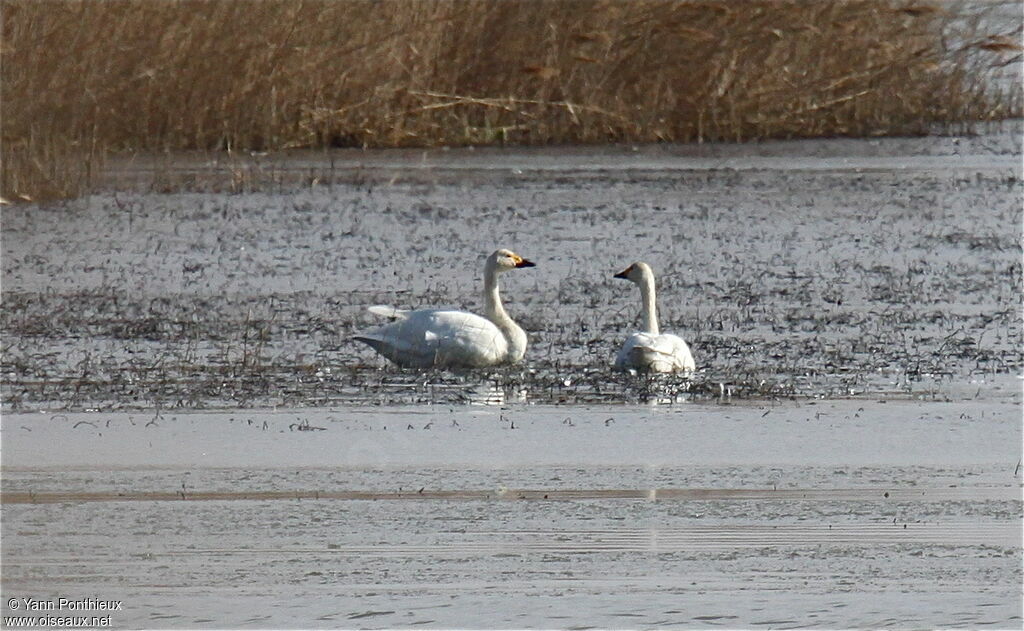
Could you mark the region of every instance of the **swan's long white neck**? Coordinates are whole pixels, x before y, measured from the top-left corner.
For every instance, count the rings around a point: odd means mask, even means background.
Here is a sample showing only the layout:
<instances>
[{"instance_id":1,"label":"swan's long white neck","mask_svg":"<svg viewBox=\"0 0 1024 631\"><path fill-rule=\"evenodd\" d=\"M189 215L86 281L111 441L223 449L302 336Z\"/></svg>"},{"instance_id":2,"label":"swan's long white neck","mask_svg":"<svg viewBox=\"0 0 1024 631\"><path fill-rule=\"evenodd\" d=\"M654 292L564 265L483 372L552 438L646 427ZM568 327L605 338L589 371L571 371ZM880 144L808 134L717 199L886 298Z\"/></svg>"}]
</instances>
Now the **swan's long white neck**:
<instances>
[{"instance_id":1,"label":"swan's long white neck","mask_svg":"<svg viewBox=\"0 0 1024 631\"><path fill-rule=\"evenodd\" d=\"M498 273L496 265L492 259L488 259L484 271L484 287L485 309L486 317L500 327L501 322L513 323L511 319L508 315L503 306L500 296L498 284Z\"/></svg>"},{"instance_id":2,"label":"swan's long white neck","mask_svg":"<svg viewBox=\"0 0 1024 631\"><path fill-rule=\"evenodd\" d=\"M504 308L500 296L498 284L498 277L499 273L494 258L489 258L485 266L484 277L485 316L499 328L508 343L508 361L513 362L519 361L525 354L527 339L525 332L513 321Z\"/></svg>"},{"instance_id":3,"label":"swan's long white neck","mask_svg":"<svg viewBox=\"0 0 1024 631\"><path fill-rule=\"evenodd\" d=\"M652 335L659 335L660 333L657 316L655 282L652 274L644 273L638 283L641 292L642 304L643 331Z\"/></svg>"}]
</instances>

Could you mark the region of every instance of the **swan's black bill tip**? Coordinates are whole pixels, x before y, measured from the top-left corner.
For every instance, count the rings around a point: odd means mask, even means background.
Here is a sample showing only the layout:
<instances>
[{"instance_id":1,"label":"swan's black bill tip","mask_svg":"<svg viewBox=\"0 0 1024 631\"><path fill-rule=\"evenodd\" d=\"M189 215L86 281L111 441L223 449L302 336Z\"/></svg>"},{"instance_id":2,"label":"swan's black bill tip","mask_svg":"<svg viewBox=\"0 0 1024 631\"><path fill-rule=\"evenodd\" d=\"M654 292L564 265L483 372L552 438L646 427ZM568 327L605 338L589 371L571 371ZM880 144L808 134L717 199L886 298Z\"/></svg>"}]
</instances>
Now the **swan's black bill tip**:
<instances>
[{"instance_id":1,"label":"swan's black bill tip","mask_svg":"<svg viewBox=\"0 0 1024 631\"><path fill-rule=\"evenodd\" d=\"M624 270L624 271L614 274L614 278L628 279L628 278L627 274L628 270Z\"/></svg>"},{"instance_id":2,"label":"swan's black bill tip","mask_svg":"<svg viewBox=\"0 0 1024 631\"><path fill-rule=\"evenodd\" d=\"M516 263L515 268L522 268L535 267L536 264L526 259L522 259Z\"/></svg>"}]
</instances>

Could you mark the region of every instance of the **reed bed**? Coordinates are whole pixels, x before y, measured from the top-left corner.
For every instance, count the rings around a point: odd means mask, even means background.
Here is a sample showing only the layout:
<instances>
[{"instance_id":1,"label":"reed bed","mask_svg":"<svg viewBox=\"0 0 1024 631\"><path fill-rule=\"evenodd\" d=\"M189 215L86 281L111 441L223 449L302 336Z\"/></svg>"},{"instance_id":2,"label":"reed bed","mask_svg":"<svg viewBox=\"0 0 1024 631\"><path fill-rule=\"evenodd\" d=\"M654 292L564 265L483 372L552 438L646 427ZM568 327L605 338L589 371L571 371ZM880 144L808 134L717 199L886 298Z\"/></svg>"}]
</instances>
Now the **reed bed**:
<instances>
[{"instance_id":1,"label":"reed bed","mask_svg":"<svg viewBox=\"0 0 1024 631\"><path fill-rule=\"evenodd\" d=\"M704 142L846 135L925 134L939 126L1020 116L1020 75L1005 70L1020 61L1020 19L991 19L1009 5L957 5L887 0L809 1L529 0L496 3L488 0L354 0L71 1L6 0L2 8L3 196L10 199L65 197L84 192L108 152L199 150L263 151L302 148L630 142Z\"/></svg>"}]
</instances>

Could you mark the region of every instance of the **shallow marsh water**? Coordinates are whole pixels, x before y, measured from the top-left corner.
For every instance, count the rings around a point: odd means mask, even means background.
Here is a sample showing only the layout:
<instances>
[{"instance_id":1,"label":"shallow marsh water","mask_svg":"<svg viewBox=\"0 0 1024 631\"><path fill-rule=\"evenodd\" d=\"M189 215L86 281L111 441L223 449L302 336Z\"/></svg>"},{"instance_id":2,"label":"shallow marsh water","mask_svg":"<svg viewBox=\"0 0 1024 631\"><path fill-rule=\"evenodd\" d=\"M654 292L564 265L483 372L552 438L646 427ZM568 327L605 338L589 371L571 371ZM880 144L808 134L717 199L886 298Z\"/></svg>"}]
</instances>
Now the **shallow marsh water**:
<instances>
[{"instance_id":1,"label":"shallow marsh water","mask_svg":"<svg viewBox=\"0 0 1024 631\"><path fill-rule=\"evenodd\" d=\"M111 177L110 191L64 207L3 209L3 584L7 616L11 597L122 599L113 627L567 628L606 627L1021 627L1021 207L1020 128L975 137L779 143L745 146L349 153L256 158L212 165L190 158L121 165ZM539 265L503 278L507 306L532 337L526 360L519 368L466 373L397 371L347 337L372 322L366 304L480 306L481 259L497 246L510 246ZM663 328L687 337L701 369L693 380L613 375L608 369L619 340L637 323L637 290L611 275L641 257L658 271Z\"/></svg>"},{"instance_id":2,"label":"shallow marsh water","mask_svg":"<svg viewBox=\"0 0 1024 631\"><path fill-rule=\"evenodd\" d=\"M934 392L933 381L959 382L973 375L1021 372L1021 178L1019 128L976 138L774 143L745 147L496 152L340 153L327 159L295 156L296 164L158 166L157 174L178 173L193 188L240 180L240 194L131 192L160 182L140 183L139 167L122 166L124 190L53 208L15 207L3 211L3 409L109 409L463 401L481 397L481 388L532 402L621 402L676 394L685 385L692 395L800 396ZM539 265L502 278L507 308L531 336L526 360L517 368L468 375L400 373L349 336L375 323L366 305L481 307L482 258L499 246L511 247ZM662 328L683 335L692 345L700 373L691 384L654 384L609 374L617 346L638 321L639 299L635 287L611 276L638 258L651 262L658 276Z\"/></svg>"},{"instance_id":3,"label":"shallow marsh water","mask_svg":"<svg viewBox=\"0 0 1024 631\"><path fill-rule=\"evenodd\" d=\"M449 406L225 411L163 414L116 413L20 414L4 419L4 594L9 597L103 597L125 601L113 622L121 627L400 628L871 627L1016 627L1021 623L1020 398L1016 383L985 383L983 396L945 402L848 400L667 406Z\"/></svg>"}]
</instances>

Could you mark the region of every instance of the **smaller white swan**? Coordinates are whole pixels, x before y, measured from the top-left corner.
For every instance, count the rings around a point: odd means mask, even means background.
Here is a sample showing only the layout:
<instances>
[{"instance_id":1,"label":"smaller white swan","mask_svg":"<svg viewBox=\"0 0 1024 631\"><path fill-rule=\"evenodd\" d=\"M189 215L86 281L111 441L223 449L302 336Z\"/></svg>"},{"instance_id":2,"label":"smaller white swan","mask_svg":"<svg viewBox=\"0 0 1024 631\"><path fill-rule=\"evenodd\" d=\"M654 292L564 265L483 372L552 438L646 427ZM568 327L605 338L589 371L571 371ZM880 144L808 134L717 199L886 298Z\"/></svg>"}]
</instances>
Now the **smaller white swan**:
<instances>
[{"instance_id":1,"label":"smaller white swan","mask_svg":"<svg viewBox=\"0 0 1024 631\"><path fill-rule=\"evenodd\" d=\"M370 346L386 358L400 366L417 368L440 367L482 367L521 361L526 352L527 334L509 317L501 302L498 286L498 275L513 269L531 267L536 265L507 249L499 249L486 258L484 273L485 317L463 311L444 309L403 310L386 306L369 307L371 313L396 319L392 323L357 335L352 338Z\"/></svg>"},{"instance_id":2,"label":"smaller white swan","mask_svg":"<svg viewBox=\"0 0 1024 631\"><path fill-rule=\"evenodd\" d=\"M632 369L644 372L666 373L691 372L697 368L690 350L685 341L676 335L660 333L657 317L656 302L655 280L653 271L648 264L638 261L613 277L629 280L639 286L642 300L643 329L627 338L616 359L614 367L618 370L628 370Z\"/></svg>"}]
</instances>

